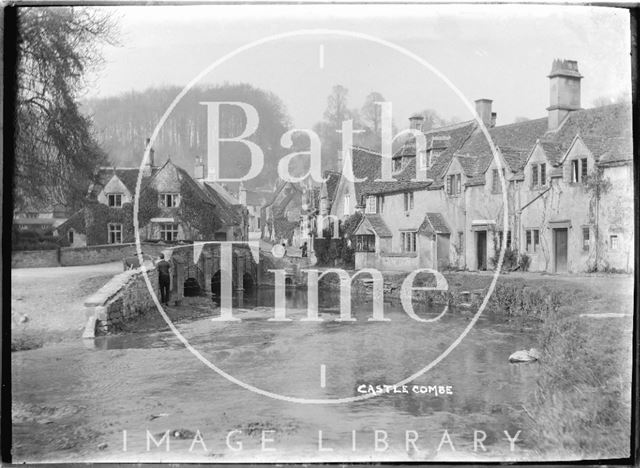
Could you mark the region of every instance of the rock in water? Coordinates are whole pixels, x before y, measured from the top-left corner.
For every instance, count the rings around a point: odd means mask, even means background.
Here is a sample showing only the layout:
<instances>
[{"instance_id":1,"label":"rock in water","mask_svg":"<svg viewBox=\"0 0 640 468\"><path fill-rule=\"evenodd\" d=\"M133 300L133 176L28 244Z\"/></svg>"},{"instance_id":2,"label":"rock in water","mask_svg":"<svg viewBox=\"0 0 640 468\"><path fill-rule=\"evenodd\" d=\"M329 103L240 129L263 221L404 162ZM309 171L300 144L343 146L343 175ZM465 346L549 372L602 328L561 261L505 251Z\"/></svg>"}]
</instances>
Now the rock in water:
<instances>
[{"instance_id":1,"label":"rock in water","mask_svg":"<svg viewBox=\"0 0 640 468\"><path fill-rule=\"evenodd\" d=\"M509 362L515 363L522 362L530 362L538 360L538 354L536 350L532 348L533 349L529 351L525 350L520 350L515 352L509 356ZM531 354L530 351L535 351L534 355Z\"/></svg>"}]
</instances>

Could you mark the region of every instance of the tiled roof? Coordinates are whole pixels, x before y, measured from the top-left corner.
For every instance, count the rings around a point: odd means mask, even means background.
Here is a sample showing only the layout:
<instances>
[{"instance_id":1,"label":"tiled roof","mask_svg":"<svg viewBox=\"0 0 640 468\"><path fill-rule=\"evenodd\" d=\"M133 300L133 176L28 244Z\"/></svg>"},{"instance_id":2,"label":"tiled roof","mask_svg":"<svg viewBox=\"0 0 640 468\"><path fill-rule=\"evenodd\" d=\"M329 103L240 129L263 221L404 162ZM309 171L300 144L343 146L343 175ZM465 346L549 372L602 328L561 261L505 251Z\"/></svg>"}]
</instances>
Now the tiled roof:
<instances>
[{"instance_id":1,"label":"tiled roof","mask_svg":"<svg viewBox=\"0 0 640 468\"><path fill-rule=\"evenodd\" d=\"M426 213L425 218L418 230L417 231L431 234L435 233L440 234L450 234L450 229L443 216L439 213Z\"/></svg>"},{"instance_id":2,"label":"tiled roof","mask_svg":"<svg viewBox=\"0 0 640 468\"><path fill-rule=\"evenodd\" d=\"M110 180L115 175L119 178L133 196L135 193L136 185L139 172L139 168L125 168L102 167L98 169L97 180L99 181L91 187L89 197L95 197ZM141 187L144 187L150 178L148 177L143 177Z\"/></svg>"},{"instance_id":3,"label":"tiled roof","mask_svg":"<svg viewBox=\"0 0 640 468\"><path fill-rule=\"evenodd\" d=\"M401 180L403 181L385 182L378 182L374 184L370 184L360 193L364 196L376 194L384 194L408 191L422 190L432 185L432 181L415 181Z\"/></svg>"},{"instance_id":4,"label":"tiled roof","mask_svg":"<svg viewBox=\"0 0 640 468\"><path fill-rule=\"evenodd\" d=\"M519 151L526 152L530 150L536 142L539 139L544 135L547 130L548 122L547 118L532 120L489 128L488 131L495 146L513 151ZM476 129L473 134L457 152L461 154L467 154L474 157L481 156L493 156L491 148L484 134L480 129Z\"/></svg>"},{"instance_id":5,"label":"tiled roof","mask_svg":"<svg viewBox=\"0 0 640 468\"><path fill-rule=\"evenodd\" d=\"M57 227L58 231L63 233L69 229L73 229L77 232L84 234L86 233L85 210L86 209L82 208L77 211L71 216L63 223Z\"/></svg>"},{"instance_id":6,"label":"tiled roof","mask_svg":"<svg viewBox=\"0 0 640 468\"><path fill-rule=\"evenodd\" d=\"M427 140L427 147L435 143L434 149L439 148L439 142L446 141L447 146L436 158L432 165L427 172L427 178L435 180L443 176L443 173L448 166L454 153L462 146L473 133L476 126L475 121L467 121L460 123L431 130L425 133ZM416 169L415 154L416 156L415 138L411 137L394 156L401 154L404 156L413 156L409 162L397 176L398 180L410 180L415 178ZM449 140L442 140L447 137Z\"/></svg>"},{"instance_id":7,"label":"tiled roof","mask_svg":"<svg viewBox=\"0 0 640 468\"><path fill-rule=\"evenodd\" d=\"M378 183L374 180L381 177L381 160L382 156L377 152L358 147L352 148L352 163L353 173L355 178L366 178L367 180L359 183L355 183L356 199L358 204L363 193L369 193L369 187L375 187Z\"/></svg>"},{"instance_id":8,"label":"tiled roof","mask_svg":"<svg viewBox=\"0 0 640 468\"><path fill-rule=\"evenodd\" d=\"M368 221L375 232L379 237L392 237L392 233L380 215L376 214L365 214L361 222Z\"/></svg>"},{"instance_id":9,"label":"tiled roof","mask_svg":"<svg viewBox=\"0 0 640 468\"><path fill-rule=\"evenodd\" d=\"M550 141L541 140L540 143L544 152L552 165L557 165L566 151L567 147L563 149L561 145L557 143Z\"/></svg>"},{"instance_id":10,"label":"tiled roof","mask_svg":"<svg viewBox=\"0 0 640 468\"><path fill-rule=\"evenodd\" d=\"M580 136L598 160L602 154L602 162L632 159L631 136L631 110L629 104L621 103L596 108L572 111L557 131L548 131L548 119L544 118L495 127L488 130L495 145L499 147L506 162L516 179L521 176L522 168L530 151L538 140L552 165L558 165L576 136ZM457 153L464 156L459 159L466 175L470 177L466 185L485 184L483 175L493 158L490 147L482 131L476 130Z\"/></svg>"}]
</instances>

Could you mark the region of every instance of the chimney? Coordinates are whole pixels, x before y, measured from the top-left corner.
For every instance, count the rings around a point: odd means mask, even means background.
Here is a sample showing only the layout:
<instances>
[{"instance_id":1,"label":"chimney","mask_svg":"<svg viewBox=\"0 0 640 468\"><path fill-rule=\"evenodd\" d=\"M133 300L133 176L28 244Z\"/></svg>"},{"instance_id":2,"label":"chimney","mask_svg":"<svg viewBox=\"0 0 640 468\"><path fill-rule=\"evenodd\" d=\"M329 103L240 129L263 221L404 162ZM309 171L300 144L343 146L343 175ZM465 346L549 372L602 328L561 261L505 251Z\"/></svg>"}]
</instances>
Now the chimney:
<instances>
[{"instance_id":1,"label":"chimney","mask_svg":"<svg viewBox=\"0 0 640 468\"><path fill-rule=\"evenodd\" d=\"M243 206L247 206L247 191L245 186L243 182L241 182L239 188L239 201Z\"/></svg>"},{"instance_id":2,"label":"chimney","mask_svg":"<svg viewBox=\"0 0 640 468\"><path fill-rule=\"evenodd\" d=\"M144 166L143 171L143 176L148 177L155 173L156 169L154 158L155 152L153 148L150 148L149 153L149 157L147 162ZM150 139L148 137L145 141L144 152L149 147L150 143Z\"/></svg>"},{"instance_id":3,"label":"chimney","mask_svg":"<svg viewBox=\"0 0 640 468\"><path fill-rule=\"evenodd\" d=\"M410 122L409 128L422 131L424 119L424 116L423 116L419 114L414 114L409 119L409 124Z\"/></svg>"},{"instance_id":4,"label":"chimney","mask_svg":"<svg viewBox=\"0 0 640 468\"><path fill-rule=\"evenodd\" d=\"M490 127L492 128L495 127L497 118L497 114L496 112L492 112L491 115L491 123Z\"/></svg>"},{"instance_id":5,"label":"chimney","mask_svg":"<svg viewBox=\"0 0 640 468\"><path fill-rule=\"evenodd\" d=\"M486 127L490 128L492 121L492 99L479 99L475 101L476 112Z\"/></svg>"},{"instance_id":6,"label":"chimney","mask_svg":"<svg viewBox=\"0 0 640 468\"><path fill-rule=\"evenodd\" d=\"M548 130L556 130L570 112L581 108L581 93L580 88L582 76L579 72L577 60L566 60L554 59L551 71L548 77L550 81L550 106L547 108L548 112Z\"/></svg>"},{"instance_id":7,"label":"chimney","mask_svg":"<svg viewBox=\"0 0 640 468\"><path fill-rule=\"evenodd\" d=\"M194 179L198 181L201 181L205 179L204 175L205 173L203 160L199 157L197 157L195 161L194 172Z\"/></svg>"}]
</instances>

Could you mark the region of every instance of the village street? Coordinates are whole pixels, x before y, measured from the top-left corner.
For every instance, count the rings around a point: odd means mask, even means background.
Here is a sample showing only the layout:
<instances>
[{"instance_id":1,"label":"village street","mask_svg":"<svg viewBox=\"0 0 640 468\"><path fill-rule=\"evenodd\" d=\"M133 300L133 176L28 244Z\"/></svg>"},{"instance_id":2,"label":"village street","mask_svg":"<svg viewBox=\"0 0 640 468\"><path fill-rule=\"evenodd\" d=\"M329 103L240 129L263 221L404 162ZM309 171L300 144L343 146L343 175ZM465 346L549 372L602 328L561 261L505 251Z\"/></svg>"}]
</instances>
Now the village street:
<instances>
[{"instance_id":1,"label":"village street","mask_svg":"<svg viewBox=\"0 0 640 468\"><path fill-rule=\"evenodd\" d=\"M21 268L12 270L11 289L12 335L12 343L29 348L47 342L66 338L74 340L80 338L85 322L84 300L101 287L114 275L122 271L122 262L113 262L95 265L43 268Z\"/></svg>"}]
</instances>

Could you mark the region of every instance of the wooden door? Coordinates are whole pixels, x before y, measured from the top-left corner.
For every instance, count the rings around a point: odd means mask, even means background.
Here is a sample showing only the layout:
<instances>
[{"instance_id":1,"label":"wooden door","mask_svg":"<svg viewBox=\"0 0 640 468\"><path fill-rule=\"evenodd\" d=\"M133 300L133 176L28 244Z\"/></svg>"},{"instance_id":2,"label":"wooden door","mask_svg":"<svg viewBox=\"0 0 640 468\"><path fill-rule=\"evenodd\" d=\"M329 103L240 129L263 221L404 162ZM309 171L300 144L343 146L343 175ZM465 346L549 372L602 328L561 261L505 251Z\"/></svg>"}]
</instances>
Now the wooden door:
<instances>
[{"instance_id":1,"label":"wooden door","mask_svg":"<svg viewBox=\"0 0 640 468\"><path fill-rule=\"evenodd\" d=\"M568 232L567 228L559 228L554 230L555 259L555 272L567 272L567 262L568 240Z\"/></svg>"},{"instance_id":2,"label":"wooden door","mask_svg":"<svg viewBox=\"0 0 640 468\"><path fill-rule=\"evenodd\" d=\"M477 270L487 270L487 231L476 231L477 241Z\"/></svg>"}]
</instances>

